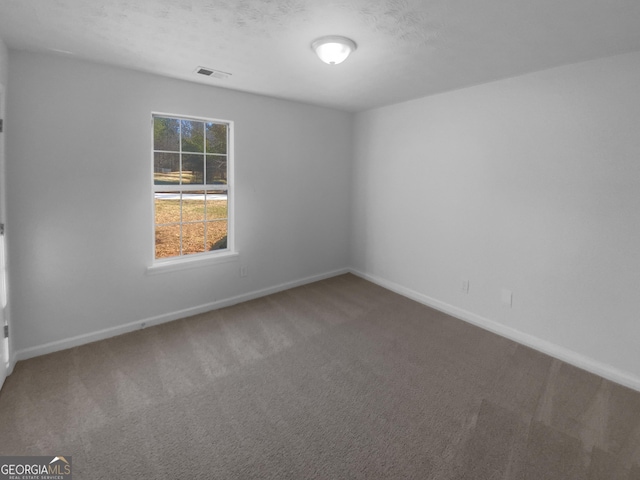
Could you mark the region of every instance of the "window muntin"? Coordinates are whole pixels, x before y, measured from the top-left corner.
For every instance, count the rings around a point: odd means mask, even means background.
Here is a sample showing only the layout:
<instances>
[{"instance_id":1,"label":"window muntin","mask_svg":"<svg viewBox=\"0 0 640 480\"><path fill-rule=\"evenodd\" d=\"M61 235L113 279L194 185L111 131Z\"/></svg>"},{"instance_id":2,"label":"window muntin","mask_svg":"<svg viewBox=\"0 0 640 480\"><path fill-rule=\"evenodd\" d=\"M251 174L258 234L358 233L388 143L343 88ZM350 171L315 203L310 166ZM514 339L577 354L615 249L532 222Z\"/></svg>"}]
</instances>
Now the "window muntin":
<instances>
[{"instance_id":1,"label":"window muntin","mask_svg":"<svg viewBox=\"0 0 640 480\"><path fill-rule=\"evenodd\" d=\"M155 255L156 260L176 258L197 254L208 254L229 250L229 163L230 153L228 147L232 123L216 120L191 118L160 114L153 114L153 168Z\"/></svg>"}]
</instances>

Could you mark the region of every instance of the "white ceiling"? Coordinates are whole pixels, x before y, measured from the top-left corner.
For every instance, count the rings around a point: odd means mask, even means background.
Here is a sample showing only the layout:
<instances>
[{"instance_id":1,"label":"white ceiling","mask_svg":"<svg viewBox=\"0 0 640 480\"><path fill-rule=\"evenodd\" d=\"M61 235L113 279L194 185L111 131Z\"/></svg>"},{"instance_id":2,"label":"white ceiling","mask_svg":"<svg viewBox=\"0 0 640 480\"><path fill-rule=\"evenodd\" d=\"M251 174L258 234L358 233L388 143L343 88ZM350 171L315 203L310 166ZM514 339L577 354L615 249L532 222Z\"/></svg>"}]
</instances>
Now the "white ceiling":
<instances>
[{"instance_id":1,"label":"white ceiling","mask_svg":"<svg viewBox=\"0 0 640 480\"><path fill-rule=\"evenodd\" d=\"M0 0L0 36L10 48L49 52L146 71L197 82L354 111L375 107L537 70L640 49L640 0L201 0ZM310 43L319 36L336 34L352 38L359 47L342 65L330 66L321 62L310 49ZM233 73L229 79L212 79L193 73L198 65Z\"/></svg>"}]
</instances>

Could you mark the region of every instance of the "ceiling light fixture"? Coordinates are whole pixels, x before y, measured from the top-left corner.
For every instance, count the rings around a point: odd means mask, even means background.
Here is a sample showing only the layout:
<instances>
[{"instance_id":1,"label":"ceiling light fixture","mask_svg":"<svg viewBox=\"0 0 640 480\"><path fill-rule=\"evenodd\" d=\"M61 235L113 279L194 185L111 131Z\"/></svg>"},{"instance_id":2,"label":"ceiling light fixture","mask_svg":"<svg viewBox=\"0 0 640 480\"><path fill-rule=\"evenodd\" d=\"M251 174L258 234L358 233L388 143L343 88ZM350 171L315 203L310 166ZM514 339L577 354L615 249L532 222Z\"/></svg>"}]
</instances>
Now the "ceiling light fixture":
<instances>
[{"instance_id":1,"label":"ceiling light fixture","mask_svg":"<svg viewBox=\"0 0 640 480\"><path fill-rule=\"evenodd\" d=\"M336 65L342 63L357 47L354 41L348 38L340 36L325 36L314 41L311 46L321 60L326 63L332 65Z\"/></svg>"}]
</instances>

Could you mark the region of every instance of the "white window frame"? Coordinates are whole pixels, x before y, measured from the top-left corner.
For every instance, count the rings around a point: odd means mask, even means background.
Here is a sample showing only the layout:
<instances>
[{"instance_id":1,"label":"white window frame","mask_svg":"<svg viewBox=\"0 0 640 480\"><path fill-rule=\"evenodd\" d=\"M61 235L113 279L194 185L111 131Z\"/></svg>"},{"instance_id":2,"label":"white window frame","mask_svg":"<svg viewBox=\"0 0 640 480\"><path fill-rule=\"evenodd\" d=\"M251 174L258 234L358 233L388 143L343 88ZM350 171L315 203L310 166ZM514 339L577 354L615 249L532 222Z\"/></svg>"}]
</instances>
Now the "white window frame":
<instances>
[{"instance_id":1,"label":"white window frame","mask_svg":"<svg viewBox=\"0 0 640 480\"><path fill-rule=\"evenodd\" d=\"M234 122L229 120L161 112L151 112L150 153L151 167L150 165L151 191L150 200L152 205L151 232L151 259L146 274L153 274L209 265L237 260L239 255L235 248L235 204L234 200L235 194L234 163ZM217 185L214 189L227 191L227 248L213 251L189 254L159 259L155 257L155 193L159 191L174 191L178 192L207 190L208 185L192 184L168 185L155 185L154 178L154 117L166 117L181 120L189 120L227 124L227 184L223 187ZM180 144L180 154L183 148Z\"/></svg>"}]
</instances>

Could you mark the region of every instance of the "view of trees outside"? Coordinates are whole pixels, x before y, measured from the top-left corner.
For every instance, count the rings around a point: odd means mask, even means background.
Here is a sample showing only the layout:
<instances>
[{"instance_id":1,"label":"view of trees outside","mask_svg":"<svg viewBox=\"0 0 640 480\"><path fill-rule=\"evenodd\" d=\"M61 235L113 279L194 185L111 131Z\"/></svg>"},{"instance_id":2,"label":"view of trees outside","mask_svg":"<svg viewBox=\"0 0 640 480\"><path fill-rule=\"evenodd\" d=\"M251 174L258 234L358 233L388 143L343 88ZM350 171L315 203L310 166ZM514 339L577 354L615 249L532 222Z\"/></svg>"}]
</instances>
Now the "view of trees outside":
<instances>
[{"instance_id":1,"label":"view of trees outside","mask_svg":"<svg viewBox=\"0 0 640 480\"><path fill-rule=\"evenodd\" d=\"M227 175L227 148L228 124L157 116L154 119L154 192L155 214L155 258L166 258L226 248L228 228Z\"/></svg>"}]
</instances>

